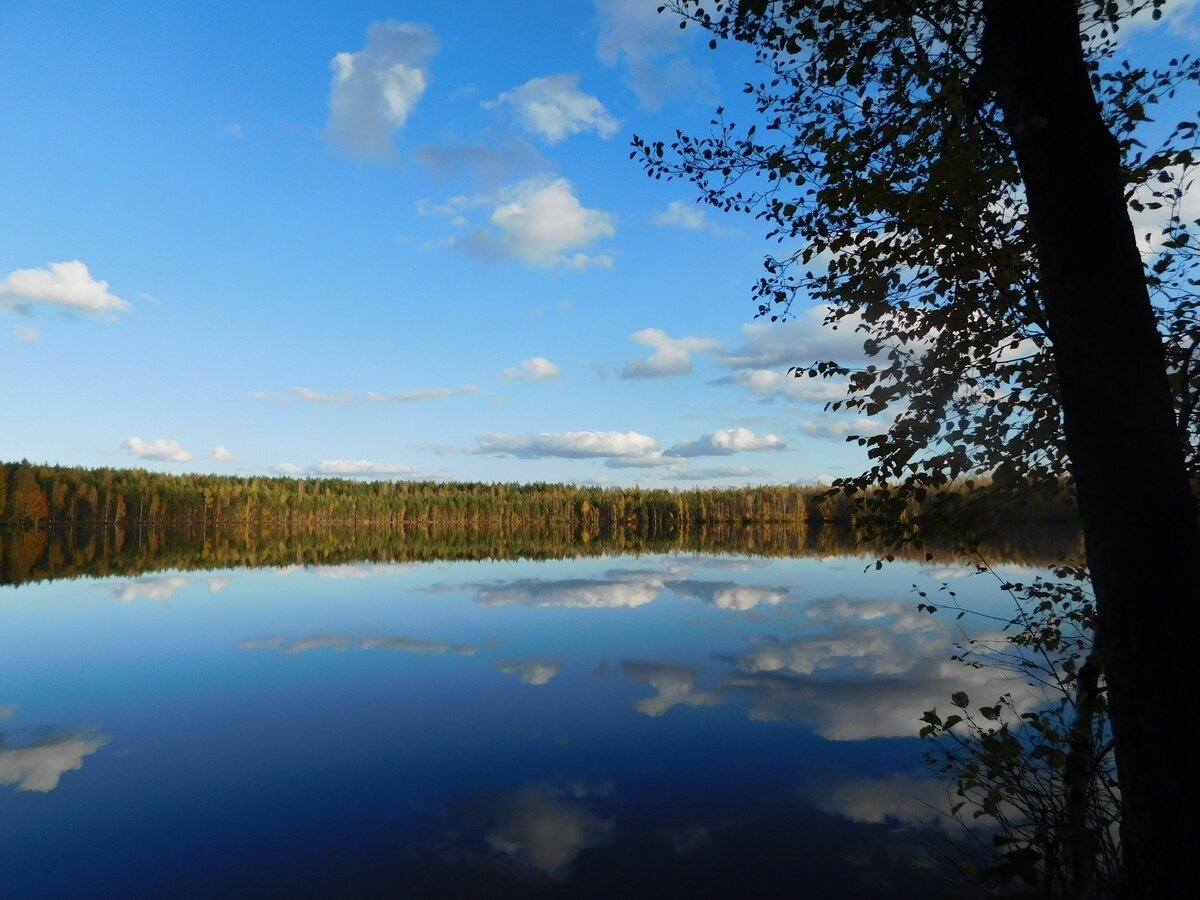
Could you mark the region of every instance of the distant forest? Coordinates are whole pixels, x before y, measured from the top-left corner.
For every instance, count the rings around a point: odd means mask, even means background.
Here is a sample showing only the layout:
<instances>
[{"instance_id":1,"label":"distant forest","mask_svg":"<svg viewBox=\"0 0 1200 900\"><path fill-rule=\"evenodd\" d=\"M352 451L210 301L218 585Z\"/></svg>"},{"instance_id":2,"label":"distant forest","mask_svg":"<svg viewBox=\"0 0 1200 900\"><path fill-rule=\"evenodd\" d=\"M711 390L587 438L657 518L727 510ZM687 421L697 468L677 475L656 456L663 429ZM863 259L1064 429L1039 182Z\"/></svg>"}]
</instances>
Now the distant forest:
<instances>
[{"instance_id":1,"label":"distant forest","mask_svg":"<svg viewBox=\"0 0 1200 900\"><path fill-rule=\"evenodd\" d=\"M811 484L681 490L578 486L552 483L483 483L412 481L367 481L335 478L241 477L190 474L176 475L129 469L44 466L24 462L0 464L0 523L11 527L271 524L299 528L338 525L365 525L389 527L436 527L457 526L495 530L569 528L584 535L630 530L642 533L720 524L823 523L854 524L851 499ZM1069 520L1066 508L1041 508L1037 519ZM922 510L911 506L901 515L914 515Z\"/></svg>"}]
</instances>

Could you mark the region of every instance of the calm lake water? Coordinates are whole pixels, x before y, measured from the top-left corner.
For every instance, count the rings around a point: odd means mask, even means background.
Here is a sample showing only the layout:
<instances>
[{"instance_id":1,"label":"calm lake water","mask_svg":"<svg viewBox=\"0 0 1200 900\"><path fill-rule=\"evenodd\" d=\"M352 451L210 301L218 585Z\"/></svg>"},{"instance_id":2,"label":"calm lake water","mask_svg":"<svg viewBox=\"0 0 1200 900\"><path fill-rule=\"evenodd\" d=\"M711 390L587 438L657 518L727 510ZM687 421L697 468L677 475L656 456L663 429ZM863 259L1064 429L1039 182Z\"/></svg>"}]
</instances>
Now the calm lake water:
<instances>
[{"instance_id":1,"label":"calm lake water","mask_svg":"<svg viewBox=\"0 0 1200 900\"><path fill-rule=\"evenodd\" d=\"M160 573L133 578L41 582L0 588L0 893L7 897L254 895L907 897L948 888L938 862L946 841L919 825L944 804L944 789L923 762L918 717L962 688L991 701L1010 685L949 659L961 621L917 612L913 585L935 592L945 582L976 607L1008 613L994 581L952 566L897 562L876 573L865 558L764 559L726 556L614 555L569 560L368 564Z\"/></svg>"}]
</instances>

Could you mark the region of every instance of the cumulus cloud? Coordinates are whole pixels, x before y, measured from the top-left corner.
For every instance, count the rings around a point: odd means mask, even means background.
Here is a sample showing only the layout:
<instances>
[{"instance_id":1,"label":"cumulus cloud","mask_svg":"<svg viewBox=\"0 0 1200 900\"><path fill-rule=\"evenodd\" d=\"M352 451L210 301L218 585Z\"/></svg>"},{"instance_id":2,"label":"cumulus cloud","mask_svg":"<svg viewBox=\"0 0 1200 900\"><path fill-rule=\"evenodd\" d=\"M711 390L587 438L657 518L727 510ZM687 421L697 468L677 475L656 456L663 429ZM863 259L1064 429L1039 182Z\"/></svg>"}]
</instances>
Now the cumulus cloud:
<instances>
[{"instance_id":1,"label":"cumulus cloud","mask_svg":"<svg viewBox=\"0 0 1200 900\"><path fill-rule=\"evenodd\" d=\"M85 264L78 260L50 263L45 269L18 269L11 272L0 282L0 306L11 308L24 308L31 304L43 304L75 312L80 312L111 320L115 314L132 310L132 304L111 293L108 282L93 278Z\"/></svg>"},{"instance_id":2,"label":"cumulus cloud","mask_svg":"<svg viewBox=\"0 0 1200 900\"><path fill-rule=\"evenodd\" d=\"M669 455L680 457L715 456L723 456L741 452L768 451L785 449L786 445L783 440L773 433L768 433L760 436L745 428L737 427L730 429L720 429L691 441L681 441L673 445L665 452Z\"/></svg>"},{"instance_id":3,"label":"cumulus cloud","mask_svg":"<svg viewBox=\"0 0 1200 900\"><path fill-rule=\"evenodd\" d=\"M504 369L501 373L500 378L505 381L553 381L562 380L562 372L558 366L544 357L535 357L522 360L518 366Z\"/></svg>"},{"instance_id":4,"label":"cumulus cloud","mask_svg":"<svg viewBox=\"0 0 1200 900\"><path fill-rule=\"evenodd\" d=\"M366 393L366 399L374 403L392 404L397 403L412 403L457 396L471 396L479 393L479 388L474 385L466 385L458 388L442 387L425 387L391 393L371 392Z\"/></svg>"},{"instance_id":5,"label":"cumulus cloud","mask_svg":"<svg viewBox=\"0 0 1200 900\"><path fill-rule=\"evenodd\" d=\"M0 785L15 785L16 790L45 793L54 790L65 772L78 770L82 768L84 758L94 753L108 743L108 738L100 735L90 736L85 733L74 733L42 740L33 745L21 747L0 747Z\"/></svg>"},{"instance_id":6,"label":"cumulus cloud","mask_svg":"<svg viewBox=\"0 0 1200 900\"><path fill-rule=\"evenodd\" d=\"M490 216L490 227L476 229L462 239L455 239L453 243L475 256L490 261L514 259L539 268L566 267L580 269L591 267L611 268L613 260L608 254L588 255L581 250L597 239L615 236L615 217L611 213L582 206L569 180L559 177L535 176L504 188L492 199L493 210Z\"/></svg>"},{"instance_id":7,"label":"cumulus cloud","mask_svg":"<svg viewBox=\"0 0 1200 900\"><path fill-rule=\"evenodd\" d=\"M210 458L217 461L229 462L234 460L234 456L228 449L221 445L217 445L213 449L210 455Z\"/></svg>"},{"instance_id":8,"label":"cumulus cloud","mask_svg":"<svg viewBox=\"0 0 1200 900\"><path fill-rule=\"evenodd\" d=\"M293 463L287 462L282 462L272 466L271 471L277 474L291 476L296 476L303 475L305 471L303 467Z\"/></svg>"},{"instance_id":9,"label":"cumulus cloud","mask_svg":"<svg viewBox=\"0 0 1200 900\"><path fill-rule=\"evenodd\" d=\"M40 332L37 327L29 326L14 326L12 331L14 336L18 341L27 342L38 342L41 338Z\"/></svg>"},{"instance_id":10,"label":"cumulus cloud","mask_svg":"<svg viewBox=\"0 0 1200 900\"><path fill-rule=\"evenodd\" d=\"M210 593L218 593L228 585L230 581L230 577L217 577L207 579L205 583L207 588Z\"/></svg>"},{"instance_id":11,"label":"cumulus cloud","mask_svg":"<svg viewBox=\"0 0 1200 900\"><path fill-rule=\"evenodd\" d=\"M581 459L610 457L614 458L637 459L659 456L660 451L657 443L653 438L635 431L574 431L558 433L541 433L529 435L514 435L495 433L481 435L478 439L478 453L499 454L528 459L551 457Z\"/></svg>"},{"instance_id":12,"label":"cumulus cloud","mask_svg":"<svg viewBox=\"0 0 1200 900\"><path fill-rule=\"evenodd\" d=\"M427 61L437 51L437 39L432 29L423 25L388 20L369 24L365 47L358 52L339 52L330 63L333 74L327 132L334 142L359 157L390 160L397 158L390 138L402 128L428 86L429 76Z\"/></svg>"},{"instance_id":13,"label":"cumulus cloud","mask_svg":"<svg viewBox=\"0 0 1200 900\"><path fill-rule=\"evenodd\" d=\"M569 136L586 131L593 131L603 138L609 138L616 133L619 124L599 99L578 89L578 73L564 73L542 78L534 78L519 87L500 94L495 101L484 103L485 107L505 106L512 109L525 130L552 144L557 143Z\"/></svg>"},{"instance_id":14,"label":"cumulus cloud","mask_svg":"<svg viewBox=\"0 0 1200 900\"><path fill-rule=\"evenodd\" d=\"M517 676L521 683L536 686L545 685L557 675L563 666L563 660L502 660L496 660L496 667L503 673Z\"/></svg>"},{"instance_id":15,"label":"cumulus cloud","mask_svg":"<svg viewBox=\"0 0 1200 900\"><path fill-rule=\"evenodd\" d=\"M420 474L418 470L409 466L358 459L334 459L332 460L323 460L309 467L308 471L317 474L353 476L387 475L396 476L412 476Z\"/></svg>"},{"instance_id":16,"label":"cumulus cloud","mask_svg":"<svg viewBox=\"0 0 1200 900\"><path fill-rule=\"evenodd\" d=\"M141 459L180 462L192 460L192 453L181 447L177 441L172 439L157 439L150 441L145 441L136 435L120 441L117 452L121 454L133 456Z\"/></svg>"},{"instance_id":17,"label":"cumulus cloud","mask_svg":"<svg viewBox=\"0 0 1200 900\"><path fill-rule=\"evenodd\" d=\"M653 348L653 353L649 358L628 361L622 370L621 377L626 379L661 378L689 374L692 370L692 355L701 352L715 352L719 347L719 342L714 339L695 337L672 338L659 328L647 328L635 332L630 339L634 342Z\"/></svg>"},{"instance_id":18,"label":"cumulus cloud","mask_svg":"<svg viewBox=\"0 0 1200 900\"><path fill-rule=\"evenodd\" d=\"M596 49L598 59L607 66L624 64L628 83L644 108L655 111L667 100L677 96L706 97L712 93L712 75L691 65L684 52L684 42L693 32L680 32L678 18L669 14L658 14L661 0L596 0L599 30Z\"/></svg>"},{"instance_id":19,"label":"cumulus cloud","mask_svg":"<svg viewBox=\"0 0 1200 900\"><path fill-rule=\"evenodd\" d=\"M126 603L141 599L163 602L169 601L173 594L187 584L187 579L182 576L159 576L144 578L112 586L111 595L115 600Z\"/></svg>"},{"instance_id":20,"label":"cumulus cloud","mask_svg":"<svg viewBox=\"0 0 1200 900\"><path fill-rule=\"evenodd\" d=\"M1194 40L1200 39L1200 23L1197 16L1197 10L1200 5L1200 0L1166 0L1161 9L1162 15L1160 20L1154 21L1151 8L1148 4L1142 11L1127 21L1122 34L1143 30L1148 30L1164 26L1173 34Z\"/></svg>"}]
</instances>

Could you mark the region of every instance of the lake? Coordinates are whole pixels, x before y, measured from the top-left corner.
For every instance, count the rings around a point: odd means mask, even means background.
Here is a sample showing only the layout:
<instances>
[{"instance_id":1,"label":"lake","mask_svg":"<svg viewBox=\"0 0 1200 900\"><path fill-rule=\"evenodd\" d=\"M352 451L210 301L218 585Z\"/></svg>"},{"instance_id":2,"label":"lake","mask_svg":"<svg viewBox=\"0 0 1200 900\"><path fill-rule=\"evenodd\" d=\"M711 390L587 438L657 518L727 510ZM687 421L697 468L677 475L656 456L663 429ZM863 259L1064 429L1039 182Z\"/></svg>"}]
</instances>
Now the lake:
<instances>
[{"instance_id":1,"label":"lake","mask_svg":"<svg viewBox=\"0 0 1200 900\"><path fill-rule=\"evenodd\" d=\"M155 895L708 896L899 897L945 893L947 836L929 824L946 805L945 788L922 758L919 715L963 689L990 701L1013 686L992 670L973 670L949 659L963 622L918 611L914 585L931 592L948 583L965 604L1008 615L995 580L947 562L896 561L876 572L871 556L760 557L756 555L676 552L481 561L389 562L157 571L117 577L38 581L0 588L0 884L6 897Z\"/></svg>"}]
</instances>

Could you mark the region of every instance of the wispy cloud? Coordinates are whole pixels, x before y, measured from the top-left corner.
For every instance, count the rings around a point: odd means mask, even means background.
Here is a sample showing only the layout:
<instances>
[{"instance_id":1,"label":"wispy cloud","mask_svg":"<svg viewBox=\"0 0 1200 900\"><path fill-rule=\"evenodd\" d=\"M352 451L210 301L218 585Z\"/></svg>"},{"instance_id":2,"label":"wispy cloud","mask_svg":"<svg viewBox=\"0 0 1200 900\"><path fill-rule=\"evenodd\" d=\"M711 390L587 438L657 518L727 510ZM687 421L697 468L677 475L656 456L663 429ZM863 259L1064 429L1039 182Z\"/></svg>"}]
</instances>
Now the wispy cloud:
<instances>
[{"instance_id":1,"label":"wispy cloud","mask_svg":"<svg viewBox=\"0 0 1200 900\"><path fill-rule=\"evenodd\" d=\"M365 394L366 399L374 403L411 403L457 396L471 396L479 393L479 388L474 385L466 385L458 388L440 387L426 387L391 393L369 392Z\"/></svg>"},{"instance_id":2,"label":"wispy cloud","mask_svg":"<svg viewBox=\"0 0 1200 900\"><path fill-rule=\"evenodd\" d=\"M717 225L708 219L706 210L694 203L676 200L668 203L667 207L653 216L652 221L658 226L674 227L690 231L704 231L723 236L736 234L737 232Z\"/></svg>"},{"instance_id":3,"label":"wispy cloud","mask_svg":"<svg viewBox=\"0 0 1200 900\"><path fill-rule=\"evenodd\" d=\"M384 475L399 476L414 476L420 474L419 470L408 466L389 463L377 462L360 459L335 459L325 460L308 467L308 471L315 474L354 476Z\"/></svg>"},{"instance_id":4,"label":"wispy cloud","mask_svg":"<svg viewBox=\"0 0 1200 900\"><path fill-rule=\"evenodd\" d=\"M13 326L13 335L18 341L27 342L38 342L41 338L40 332L37 327L27 326L18 326Z\"/></svg>"},{"instance_id":5,"label":"wispy cloud","mask_svg":"<svg viewBox=\"0 0 1200 900\"><path fill-rule=\"evenodd\" d=\"M712 74L693 66L685 54L684 45L691 33L681 32L677 16L660 14L661 0L596 0L599 30L596 49L598 59L607 66L624 64L628 83L645 109L657 110L666 100L681 96L708 98L713 92Z\"/></svg>"},{"instance_id":6,"label":"wispy cloud","mask_svg":"<svg viewBox=\"0 0 1200 900\"><path fill-rule=\"evenodd\" d=\"M93 278L85 264L78 260L50 263L45 269L18 269L11 272L0 282L0 306L21 309L33 304L43 304L70 311L86 313L103 319L114 319L116 313L127 312L133 308L129 302L111 293L108 282Z\"/></svg>"},{"instance_id":7,"label":"wispy cloud","mask_svg":"<svg viewBox=\"0 0 1200 900\"><path fill-rule=\"evenodd\" d=\"M370 23L364 48L356 52L339 52L329 64L334 74L330 94L327 132L332 140L356 156L387 160L397 159L391 137L402 128L428 86L429 76L427 61L437 51L437 39L432 29L419 23L387 21Z\"/></svg>"}]
</instances>

